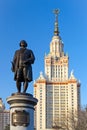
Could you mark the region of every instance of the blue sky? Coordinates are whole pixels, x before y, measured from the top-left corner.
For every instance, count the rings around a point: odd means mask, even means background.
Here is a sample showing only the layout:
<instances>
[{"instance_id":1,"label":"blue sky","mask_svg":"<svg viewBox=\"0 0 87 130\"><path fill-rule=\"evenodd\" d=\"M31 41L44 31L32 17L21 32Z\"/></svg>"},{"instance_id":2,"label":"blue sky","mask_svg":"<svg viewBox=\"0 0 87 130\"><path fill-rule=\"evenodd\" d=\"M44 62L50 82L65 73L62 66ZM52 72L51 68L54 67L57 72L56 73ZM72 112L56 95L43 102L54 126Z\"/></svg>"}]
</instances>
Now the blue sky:
<instances>
[{"instance_id":1,"label":"blue sky","mask_svg":"<svg viewBox=\"0 0 87 130\"><path fill-rule=\"evenodd\" d=\"M81 102L82 106L86 105L87 103L87 1L85 0L0 0L0 96L8 109L8 105L6 102L6 98L12 94L10 93L13 93L17 91L16 87L15 82L13 79L13 74L11 71L11 63L10 63L13 57L15 50L19 49L19 44L20 40L25 39L28 43L28 47L33 50L34 53L36 58L35 62L33 66L33 78L34 80L38 78L40 70L44 72L44 56L45 52L49 54L49 48L51 39L52 39L54 28L54 22L55 18L53 12L54 9L58 8L60 9L60 13L58 18L60 35L64 43L64 49L65 53L67 52L69 56L69 74L72 69L73 69L76 78L81 81ZM31 82L28 88L27 92L33 93L33 82Z\"/></svg>"}]
</instances>

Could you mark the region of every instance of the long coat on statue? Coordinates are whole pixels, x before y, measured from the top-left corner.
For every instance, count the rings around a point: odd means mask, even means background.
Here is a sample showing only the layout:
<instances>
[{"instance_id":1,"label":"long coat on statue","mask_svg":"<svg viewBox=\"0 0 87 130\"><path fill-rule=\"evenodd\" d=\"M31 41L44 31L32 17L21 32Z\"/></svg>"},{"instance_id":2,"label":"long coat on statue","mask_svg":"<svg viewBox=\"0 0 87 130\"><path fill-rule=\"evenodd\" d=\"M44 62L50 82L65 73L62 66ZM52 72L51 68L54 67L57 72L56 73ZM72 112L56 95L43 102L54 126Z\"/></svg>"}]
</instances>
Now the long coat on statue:
<instances>
[{"instance_id":1,"label":"long coat on statue","mask_svg":"<svg viewBox=\"0 0 87 130\"><path fill-rule=\"evenodd\" d=\"M24 81L26 78L28 82L29 80L29 82L32 81L32 68L31 64L33 64L35 60L35 57L32 51L33 50L31 50L24 48L20 48L19 50L15 50L17 51L15 52L12 64L12 70L14 73L14 80L15 80L19 79L21 82L25 82Z\"/></svg>"}]
</instances>

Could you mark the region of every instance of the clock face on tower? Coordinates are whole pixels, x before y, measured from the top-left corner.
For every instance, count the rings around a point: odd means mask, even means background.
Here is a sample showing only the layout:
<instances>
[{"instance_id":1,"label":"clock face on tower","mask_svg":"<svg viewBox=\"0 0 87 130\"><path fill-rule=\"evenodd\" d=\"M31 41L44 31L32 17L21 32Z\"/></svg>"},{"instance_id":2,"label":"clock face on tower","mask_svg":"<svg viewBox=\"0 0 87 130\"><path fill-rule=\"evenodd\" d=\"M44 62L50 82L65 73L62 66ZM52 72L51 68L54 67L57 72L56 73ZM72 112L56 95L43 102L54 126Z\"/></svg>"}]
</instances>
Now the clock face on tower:
<instances>
[{"instance_id":1,"label":"clock face on tower","mask_svg":"<svg viewBox=\"0 0 87 130\"><path fill-rule=\"evenodd\" d=\"M56 55L54 59L55 59L56 62L58 59L58 57Z\"/></svg>"}]
</instances>

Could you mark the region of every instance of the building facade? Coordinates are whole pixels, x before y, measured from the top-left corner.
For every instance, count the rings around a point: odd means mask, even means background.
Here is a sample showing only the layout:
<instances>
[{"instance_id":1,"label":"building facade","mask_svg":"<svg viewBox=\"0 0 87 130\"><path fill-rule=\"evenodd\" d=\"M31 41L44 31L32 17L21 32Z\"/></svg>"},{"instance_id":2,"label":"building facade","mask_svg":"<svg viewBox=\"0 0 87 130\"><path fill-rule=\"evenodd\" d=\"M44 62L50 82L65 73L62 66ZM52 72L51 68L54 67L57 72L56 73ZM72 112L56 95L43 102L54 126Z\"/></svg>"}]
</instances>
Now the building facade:
<instances>
[{"instance_id":1,"label":"building facade","mask_svg":"<svg viewBox=\"0 0 87 130\"><path fill-rule=\"evenodd\" d=\"M3 103L2 99L0 97L0 130L5 130L5 127L10 124L10 114L9 110L5 110L5 105Z\"/></svg>"},{"instance_id":2,"label":"building facade","mask_svg":"<svg viewBox=\"0 0 87 130\"><path fill-rule=\"evenodd\" d=\"M80 107L80 84L74 75L73 70L71 72L69 76L69 58L67 54L65 54L64 49L63 51L64 45L61 38L59 34L58 21L58 15L59 11L57 10L54 11L55 15L55 19L54 34L50 43L50 51L44 58L45 69L45 73L44 75L41 71L39 78L34 82L34 96L38 99L38 103L36 107L35 108L35 126L36 130L55 130L58 128L63 129L63 128L67 129L66 126L71 128L72 129L71 125L71 121L69 119L69 115L71 118L74 114L77 121L78 117L77 119L78 113L78 111Z\"/></svg>"}]
</instances>

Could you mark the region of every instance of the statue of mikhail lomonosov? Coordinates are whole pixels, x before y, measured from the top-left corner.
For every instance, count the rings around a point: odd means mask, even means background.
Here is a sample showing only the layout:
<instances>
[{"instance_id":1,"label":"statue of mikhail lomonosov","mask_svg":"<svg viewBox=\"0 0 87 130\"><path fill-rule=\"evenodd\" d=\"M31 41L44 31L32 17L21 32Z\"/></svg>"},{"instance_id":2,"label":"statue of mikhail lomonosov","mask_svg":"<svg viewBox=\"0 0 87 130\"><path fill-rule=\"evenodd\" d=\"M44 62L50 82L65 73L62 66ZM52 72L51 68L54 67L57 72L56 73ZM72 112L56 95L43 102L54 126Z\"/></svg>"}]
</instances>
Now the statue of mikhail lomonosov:
<instances>
[{"instance_id":1,"label":"statue of mikhail lomonosov","mask_svg":"<svg viewBox=\"0 0 87 130\"><path fill-rule=\"evenodd\" d=\"M21 86L23 82L23 93L26 93L26 91L28 87L28 82L31 82L32 80L32 64L34 63L35 59L35 57L32 50L28 49L27 48L27 42L25 40L21 40L19 44L20 45L20 49L15 51L14 57L12 63L12 68L11 68L14 73L14 80L16 81L16 85L17 87L18 93L21 93Z\"/></svg>"}]
</instances>

